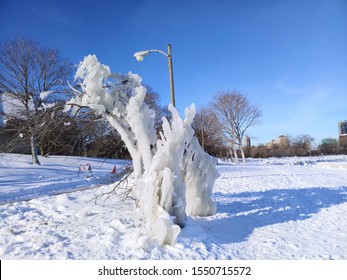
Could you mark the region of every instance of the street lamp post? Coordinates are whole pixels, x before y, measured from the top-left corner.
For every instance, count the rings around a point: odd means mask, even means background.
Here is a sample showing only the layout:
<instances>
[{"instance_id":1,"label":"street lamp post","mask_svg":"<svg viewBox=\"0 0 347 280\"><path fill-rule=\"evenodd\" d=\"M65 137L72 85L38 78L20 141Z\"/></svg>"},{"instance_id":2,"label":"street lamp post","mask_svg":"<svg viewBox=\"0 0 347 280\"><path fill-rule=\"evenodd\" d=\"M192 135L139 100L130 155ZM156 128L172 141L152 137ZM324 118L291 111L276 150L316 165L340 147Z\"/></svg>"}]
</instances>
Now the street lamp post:
<instances>
[{"instance_id":1,"label":"street lamp post","mask_svg":"<svg viewBox=\"0 0 347 280\"><path fill-rule=\"evenodd\" d=\"M168 61L168 65L170 84L170 95L171 103L175 108L175 100L174 89L173 70L172 61L171 46L172 45L168 44L168 53L166 53L160 50L152 49L154 50L149 50L139 51L134 54L134 56L139 62L143 61L144 57L150 53L152 52L156 52L160 53L166 57Z\"/></svg>"}]
</instances>

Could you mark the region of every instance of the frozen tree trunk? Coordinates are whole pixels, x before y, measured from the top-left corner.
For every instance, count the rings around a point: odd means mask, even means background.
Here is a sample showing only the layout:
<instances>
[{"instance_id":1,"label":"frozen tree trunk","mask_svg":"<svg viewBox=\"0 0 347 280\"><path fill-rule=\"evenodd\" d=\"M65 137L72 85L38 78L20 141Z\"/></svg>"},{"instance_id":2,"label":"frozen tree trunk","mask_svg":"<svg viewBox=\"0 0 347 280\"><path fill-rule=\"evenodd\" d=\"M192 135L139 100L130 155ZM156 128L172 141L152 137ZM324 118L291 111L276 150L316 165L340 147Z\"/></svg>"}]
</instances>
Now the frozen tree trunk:
<instances>
[{"instance_id":1,"label":"frozen tree trunk","mask_svg":"<svg viewBox=\"0 0 347 280\"><path fill-rule=\"evenodd\" d=\"M232 150L233 148L234 158L234 163L236 163L237 165L238 161L238 157L236 145L234 142L232 146L233 147Z\"/></svg>"},{"instance_id":2,"label":"frozen tree trunk","mask_svg":"<svg viewBox=\"0 0 347 280\"><path fill-rule=\"evenodd\" d=\"M232 129L232 147L234 155L234 163L238 164L236 163L238 163L238 159L237 148L235 141L235 133L233 127Z\"/></svg>"},{"instance_id":3,"label":"frozen tree trunk","mask_svg":"<svg viewBox=\"0 0 347 280\"><path fill-rule=\"evenodd\" d=\"M71 109L76 113L82 108L89 108L106 120L119 132L132 157L136 184L134 191L139 208L137 212L145 223L145 227L148 235L159 243L173 245L181 229L185 225L186 214L204 216L214 214L216 207L211 198L213 183L218 174L216 170L216 161L203 151L194 135L192 124L196 111L193 104L185 110L185 119L181 118L173 106L169 106L172 116L171 123L164 117L162 131L158 140L154 126L155 113L143 102L147 91L141 84L141 78L137 75L130 73L125 76L111 73L109 68L99 62L95 56L89 55L80 64L75 77L80 82L81 92L75 90L76 96L67 102L66 110ZM113 82L109 81L111 77Z\"/></svg>"},{"instance_id":4,"label":"frozen tree trunk","mask_svg":"<svg viewBox=\"0 0 347 280\"><path fill-rule=\"evenodd\" d=\"M163 131L157 141L157 150L153 156L151 168L144 173L143 179L139 181L140 200L139 200L142 211L149 221L146 225L147 232L156 238L160 244L174 244L181 227L185 225L186 211L186 200L185 196L186 192L185 178L182 175L182 162L184 161L186 153L186 145L192 141L194 131L191 126L195 113L194 105L185 111L185 119L182 120L173 106L169 106L172 116L171 125L165 117L163 120Z\"/></svg>"},{"instance_id":5,"label":"frozen tree trunk","mask_svg":"<svg viewBox=\"0 0 347 280\"><path fill-rule=\"evenodd\" d=\"M37 148L35 144L35 138L33 134L31 135L30 136L30 143L32 158L32 164L36 164L40 165L39 158L38 160Z\"/></svg>"},{"instance_id":6,"label":"frozen tree trunk","mask_svg":"<svg viewBox=\"0 0 347 280\"><path fill-rule=\"evenodd\" d=\"M216 206L212 199L212 191L214 182L218 177L219 175L215 167L217 164L217 159L212 157L203 151L203 150L195 136L187 147L187 152L185 162L186 166L184 180L187 186L186 193L186 214L194 216L206 216L215 214L216 210Z\"/></svg>"},{"instance_id":7,"label":"frozen tree trunk","mask_svg":"<svg viewBox=\"0 0 347 280\"><path fill-rule=\"evenodd\" d=\"M246 160L243 146L244 145L240 144L240 148L242 159L242 161L245 165L246 161Z\"/></svg>"}]
</instances>

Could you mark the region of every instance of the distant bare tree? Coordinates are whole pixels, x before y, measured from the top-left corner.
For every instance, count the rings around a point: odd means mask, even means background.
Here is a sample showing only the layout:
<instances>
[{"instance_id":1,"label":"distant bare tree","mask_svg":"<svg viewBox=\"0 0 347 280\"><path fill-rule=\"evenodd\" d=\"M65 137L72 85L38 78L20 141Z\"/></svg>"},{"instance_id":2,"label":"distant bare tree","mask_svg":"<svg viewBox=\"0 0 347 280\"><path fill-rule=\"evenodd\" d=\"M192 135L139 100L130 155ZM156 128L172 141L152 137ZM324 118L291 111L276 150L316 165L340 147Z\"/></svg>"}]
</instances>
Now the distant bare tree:
<instances>
[{"instance_id":1,"label":"distant bare tree","mask_svg":"<svg viewBox=\"0 0 347 280\"><path fill-rule=\"evenodd\" d=\"M30 145L32 154L32 160L34 164L39 164L36 147L37 143L37 133L43 127L42 118L46 103L51 103L58 99L62 99L62 94L67 93L66 89L67 81L72 75L73 68L69 60L62 58L57 49L50 49L42 47L37 43L29 39L22 38L18 38L13 40L5 40L0 43L0 90L6 97L14 102L15 110L6 118L19 119L26 124L22 128L26 130L21 134L30 141Z\"/></svg>"},{"instance_id":2,"label":"distant bare tree","mask_svg":"<svg viewBox=\"0 0 347 280\"><path fill-rule=\"evenodd\" d=\"M107 134L104 134L97 138L89 145L88 150L88 156L96 157L101 158L108 158L127 159L131 158L129 153L127 149L118 132L111 129Z\"/></svg>"},{"instance_id":3,"label":"distant bare tree","mask_svg":"<svg viewBox=\"0 0 347 280\"><path fill-rule=\"evenodd\" d=\"M241 154L244 164L245 162L245 156L243 146L243 140L249 127L257 125L262 115L260 108L256 105L251 104L247 97L236 91L228 91L224 92L221 92L215 95L214 100L212 106L219 120L222 125L224 132L231 144L234 155L235 162L238 162L237 150L240 149Z\"/></svg>"},{"instance_id":4,"label":"distant bare tree","mask_svg":"<svg viewBox=\"0 0 347 280\"><path fill-rule=\"evenodd\" d=\"M224 157L228 154L227 140L224 136L222 126L217 117L213 111L211 107L205 107L198 111L194 119L193 126L195 130L195 134L204 150L211 155L219 157Z\"/></svg>"},{"instance_id":5,"label":"distant bare tree","mask_svg":"<svg viewBox=\"0 0 347 280\"><path fill-rule=\"evenodd\" d=\"M259 144L258 146L252 146L251 149L250 154L252 158L266 158L271 156L270 153L269 149L263 144Z\"/></svg>"},{"instance_id":6,"label":"distant bare tree","mask_svg":"<svg viewBox=\"0 0 347 280\"><path fill-rule=\"evenodd\" d=\"M305 134L300 134L293 138L292 138L290 142L292 147L294 151L294 155L299 156L304 156L309 155L312 148L313 143L314 139L312 136Z\"/></svg>"}]
</instances>

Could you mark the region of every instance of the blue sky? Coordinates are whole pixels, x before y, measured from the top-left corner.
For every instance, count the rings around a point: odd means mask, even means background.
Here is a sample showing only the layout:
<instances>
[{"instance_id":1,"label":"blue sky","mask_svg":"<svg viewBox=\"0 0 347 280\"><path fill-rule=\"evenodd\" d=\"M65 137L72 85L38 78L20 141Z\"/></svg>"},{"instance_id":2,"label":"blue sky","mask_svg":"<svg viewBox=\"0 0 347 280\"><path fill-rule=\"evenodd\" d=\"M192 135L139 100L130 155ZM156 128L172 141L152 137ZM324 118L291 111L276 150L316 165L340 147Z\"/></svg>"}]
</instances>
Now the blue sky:
<instances>
[{"instance_id":1,"label":"blue sky","mask_svg":"<svg viewBox=\"0 0 347 280\"><path fill-rule=\"evenodd\" d=\"M255 138L253 144L265 143L282 134L296 135L309 133L317 142L326 137L338 138L337 121L347 119L347 0L190 0L134 0L60 1L0 0L0 39L24 36L37 40L41 45L59 49L64 57L69 57L76 64L89 54L95 54L101 62L110 66L112 71L124 73L131 71L143 77L143 82L151 86L160 96L162 105L169 103L169 85L167 64L163 56L156 53L150 54L141 64L132 57L134 52L147 49L160 49L167 52L167 43L172 44L176 105L181 113L193 102L199 109L213 100L213 95L220 91L236 90L246 95L252 103L259 105L263 111L261 124L249 130L249 135Z\"/></svg>"}]
</instances>

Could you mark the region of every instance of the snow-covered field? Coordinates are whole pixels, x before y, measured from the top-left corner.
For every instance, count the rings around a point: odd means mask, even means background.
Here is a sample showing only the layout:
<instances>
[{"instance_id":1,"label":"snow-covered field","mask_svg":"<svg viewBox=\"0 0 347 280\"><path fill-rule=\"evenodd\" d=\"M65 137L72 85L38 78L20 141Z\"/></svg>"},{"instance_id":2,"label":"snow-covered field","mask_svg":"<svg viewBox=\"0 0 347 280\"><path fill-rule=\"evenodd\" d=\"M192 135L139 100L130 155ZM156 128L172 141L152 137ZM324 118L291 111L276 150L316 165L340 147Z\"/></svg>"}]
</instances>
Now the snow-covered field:
<instances>
[{"instance_id":1,"label":"snow-covered field","mask_svg":"<svg viewBox=\"0 0 347 280\"><path fill-rule=\"evenodd\" d=\"M220 163L218 169L220 175L215 184L213 198L217 203L217 213L213 216L188 218L175 246L158 246L144 234L143 225L140 220L137 227L134 219L135 203L131 198L123 201L121 196L101 197L95 201L96 197L111 190L117 177L110 172L116 164L118 172L126 167L127 162L112 160L53 156L46 158L40 158L42 166L34 166L30 164L30 157L26 155L6 154L0 156L0 259L286 259L347 259L347 156L250 160L244 165ZM89 177L84 174L77 177L78 166L91 163L94 177ZM81 190L64 193L76 189Z\"/></svg>"}]
</instances>

